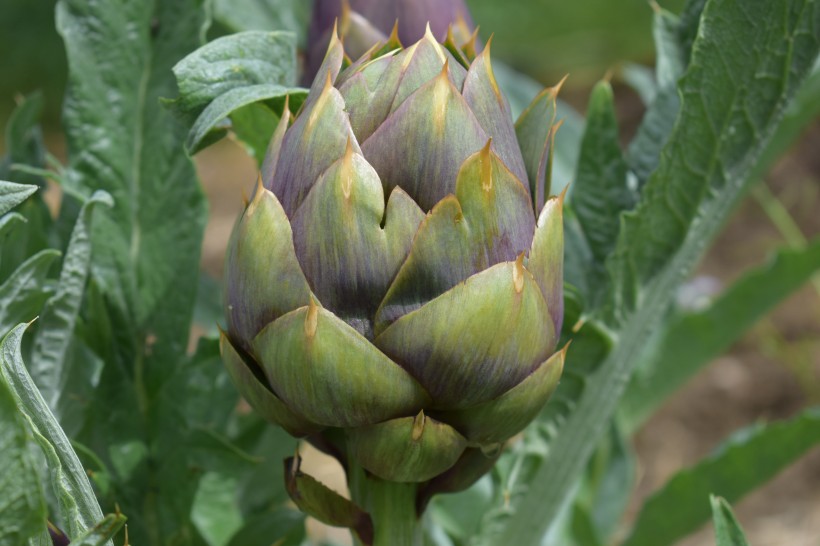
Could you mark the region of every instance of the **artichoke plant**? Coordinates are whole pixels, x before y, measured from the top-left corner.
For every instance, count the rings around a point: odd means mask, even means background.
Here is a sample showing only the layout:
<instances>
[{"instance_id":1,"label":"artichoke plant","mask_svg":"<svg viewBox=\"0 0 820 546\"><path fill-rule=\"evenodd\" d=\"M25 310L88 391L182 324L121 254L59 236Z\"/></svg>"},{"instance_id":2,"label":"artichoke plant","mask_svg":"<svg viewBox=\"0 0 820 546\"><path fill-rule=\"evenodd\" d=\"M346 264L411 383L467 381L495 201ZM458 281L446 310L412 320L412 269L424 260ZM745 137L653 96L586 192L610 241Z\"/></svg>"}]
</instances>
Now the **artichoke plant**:
<instances>
[{"instance_id":1,"label":"artichoke plant","mask_svg":"<svg viewBox=\"0 0 820 546\"><path fill-rule=\"evenodd\" d=\"M233 379L254 410L295 436L304 437L337 456L348 469L357 507L338 498L301 474L296 460L288 465L290 493L299 506L328 522L353 527L364 543L402 544L396 514L384 515L376 505L368 506L367 488L396 487L413 519L433 493L465 488L491 467L503 443L523 429L543 407L562 374L564 351L555 352L563 319L563 259L562 196L548 198L556 87L540 94L515 124L492 72L489 43L480 55L458 49L451 37L440 44L429 30L418 42L404 49L395 37L351 62L335 33L314 83L295 118L286 107L271 140L255 193L234 228L225 265L227 330L222 337L222 355Z\"/></svg>"}]
</instances>

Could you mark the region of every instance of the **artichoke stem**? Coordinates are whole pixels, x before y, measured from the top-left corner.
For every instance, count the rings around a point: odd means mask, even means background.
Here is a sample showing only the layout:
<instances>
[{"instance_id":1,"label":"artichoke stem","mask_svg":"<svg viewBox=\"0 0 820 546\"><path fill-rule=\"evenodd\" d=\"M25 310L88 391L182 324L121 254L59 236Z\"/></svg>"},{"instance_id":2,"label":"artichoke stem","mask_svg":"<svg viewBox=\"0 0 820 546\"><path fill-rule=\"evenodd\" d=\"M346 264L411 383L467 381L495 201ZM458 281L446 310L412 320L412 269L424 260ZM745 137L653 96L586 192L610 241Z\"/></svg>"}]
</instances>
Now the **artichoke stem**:
<instances>
[{"instance_id":1,"label":"artichoke stem","mask_svg":"<svg viewBox=\"0 0 820 546\"><path fill-rule=\"evenodd\" d=\"M416 510L417 484L386 481L368 474L350 458L347 475L352 500L370 514L374 527L374 539L372 545L367 545L361 542L354 536L355 546L421 546L423 542L422 524Z\"/></svg>"}]
</instances>

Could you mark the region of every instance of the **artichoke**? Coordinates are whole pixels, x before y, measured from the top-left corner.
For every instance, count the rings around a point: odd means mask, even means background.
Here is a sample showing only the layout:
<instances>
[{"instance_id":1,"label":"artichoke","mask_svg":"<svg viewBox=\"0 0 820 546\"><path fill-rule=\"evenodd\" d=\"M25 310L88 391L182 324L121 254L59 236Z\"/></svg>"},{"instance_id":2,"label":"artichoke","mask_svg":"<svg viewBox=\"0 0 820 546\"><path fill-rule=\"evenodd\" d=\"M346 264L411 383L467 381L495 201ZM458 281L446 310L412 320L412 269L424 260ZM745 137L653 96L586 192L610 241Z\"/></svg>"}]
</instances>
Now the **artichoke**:
<instances>
[{"instance_id":1,"label":"artichoke","mask_svg":"<svg viewBox=\"0 0 820 546\"><path fill-rule=\"evenodd\" d=\"M414 43L422 37L428 24L434 36L443 40L451 30L457 42L462 45L470 41L474 26L464 0L315 0L313 8L312 17L308 33L308 46L305 72L306 82L310 84L321 65L337 20L339 21L338 30L344 40L346 53L351 57L358 58L377 42L384 42L394 29L401 43Z\"/></svg>"},{"instance_id":2,"label":"artichoke","mask_svg":"<svg viewBox=\"0 0 820 546\"><path fill-rule=\"evenodd\" d=\"M320 70L297 116L286 108L274 132L255 193L234 228L227 255L225 275L227 329L221 339L222 357L237 387L255 410L293 435L332 446L373 475L392 482L439 483L438 490L458 490L487 470L500 444L522 430L546 403L562 372L564 351L554 352L561 330L563 257L562 196L548 198L556 87L541 93L515 124L492 72L489 43L480 56L463 52L450 39L440 44L429 30L417 43L405 48L394 38L351 63L335 33Z\"/></svg>"}]
</instances>

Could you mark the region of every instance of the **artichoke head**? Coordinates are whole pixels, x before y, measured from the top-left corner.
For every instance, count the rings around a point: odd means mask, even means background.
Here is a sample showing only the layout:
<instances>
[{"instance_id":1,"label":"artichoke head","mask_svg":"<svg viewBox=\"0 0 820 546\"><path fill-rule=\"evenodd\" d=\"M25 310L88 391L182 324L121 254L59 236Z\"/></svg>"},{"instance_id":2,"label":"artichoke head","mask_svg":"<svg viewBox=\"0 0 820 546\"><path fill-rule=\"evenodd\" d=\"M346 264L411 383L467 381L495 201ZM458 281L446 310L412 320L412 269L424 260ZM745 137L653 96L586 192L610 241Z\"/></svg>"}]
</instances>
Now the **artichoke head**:
<instances>
[{"instance_id":1,"label":"artichoke head","mask_svg":"<svg viewBox=\"0 0 820 546\"><path fill-rule=\"evenodd\" d=\"M442 44L428 31L421 40L404 49L395 36L352 63L335 34L301 111L293 117L286 107L271 141L255 193L234 228L225 265L227 331L222 335L222 356L235 383L255 410L296 437L326 434L344 438L347 453L372 474L396 482L427 482L445 475L448 491L457 489L459 462L487 470L475 461L475 453L495 454L499 445L523 429L545 404L562 374L564 351L555 352L563 315L562 285L563 267L562 196L548 198L556 87L540 94L515 124L493 75L488 45L480 55L466 53L449 39Z\"/></svg>"}]
</instances>

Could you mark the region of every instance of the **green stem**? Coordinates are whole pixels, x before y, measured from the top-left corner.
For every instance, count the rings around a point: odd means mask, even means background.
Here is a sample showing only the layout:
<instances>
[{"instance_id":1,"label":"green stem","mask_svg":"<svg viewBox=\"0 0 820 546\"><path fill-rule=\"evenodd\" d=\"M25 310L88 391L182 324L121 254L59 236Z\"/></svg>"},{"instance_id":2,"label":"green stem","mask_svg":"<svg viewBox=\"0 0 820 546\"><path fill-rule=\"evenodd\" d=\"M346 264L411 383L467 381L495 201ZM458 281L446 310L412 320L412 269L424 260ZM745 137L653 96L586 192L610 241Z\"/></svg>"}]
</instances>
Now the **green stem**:
<instances>
[{"instance_id":1,"label":"green stem","mask_svg":"<svg viewBox=\"0 0 820 546\"><path fill-rule=\"evenodd\" d=\"M352 500L370 514L374 527L374 540L371 546L421 546L423 539L421 521L416 512L416 500L417 484L390 482L366 475L365 470L351 462L348 469L348 479ZM356 539L357 546L362 546Z\"/></svg>"}]
</instances>

